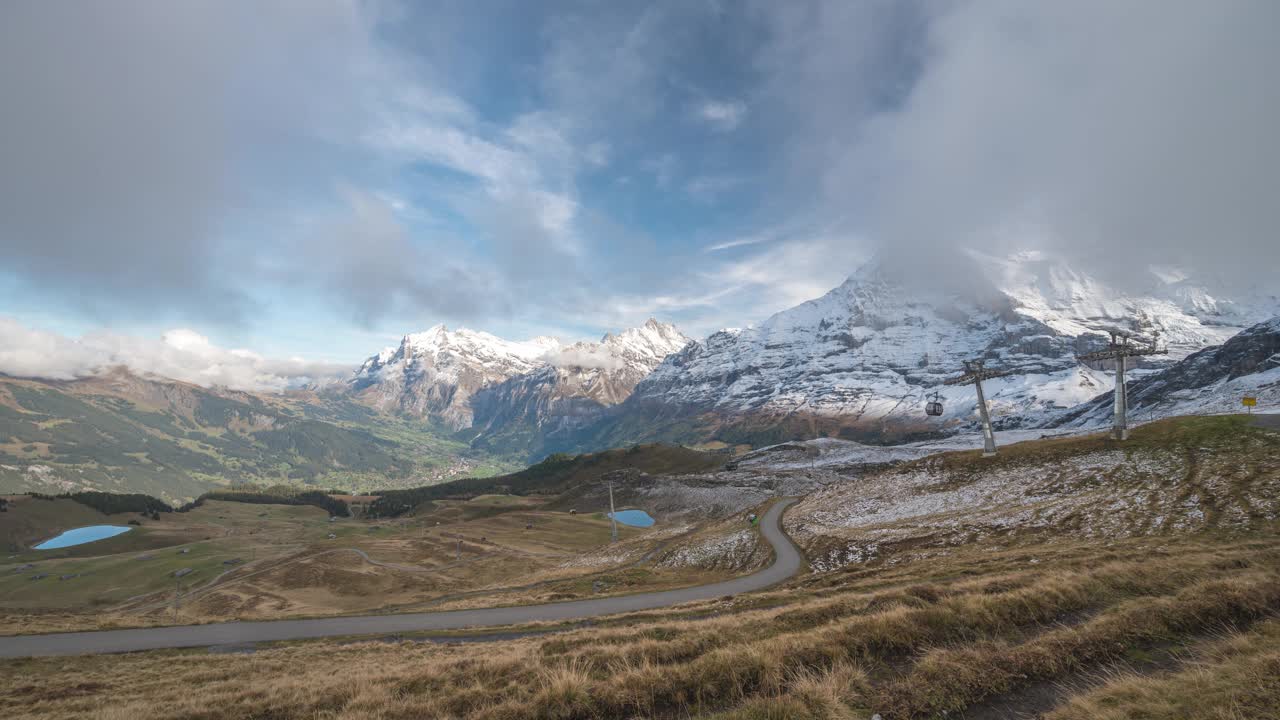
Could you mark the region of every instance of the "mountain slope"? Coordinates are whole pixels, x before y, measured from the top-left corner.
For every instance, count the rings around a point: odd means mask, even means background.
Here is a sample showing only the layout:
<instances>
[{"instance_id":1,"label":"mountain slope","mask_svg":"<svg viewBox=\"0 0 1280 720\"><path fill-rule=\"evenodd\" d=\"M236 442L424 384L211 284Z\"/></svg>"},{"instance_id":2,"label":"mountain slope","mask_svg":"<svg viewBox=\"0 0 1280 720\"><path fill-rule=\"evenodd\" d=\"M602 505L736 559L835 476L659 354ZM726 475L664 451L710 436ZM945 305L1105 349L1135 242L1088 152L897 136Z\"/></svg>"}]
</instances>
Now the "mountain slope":
<instances>
[{"instance_id":1,"label":"mountain slope","mask_svg":"<svg viewBox=\"0 0 1280 720\"><path fill-rule=\"evenodd\" d=\"M961 545L997 545L1009 548L1055 538L1112 540L1147 535L1165 536L1206 530L1237 531L1273 528L1280 506L1280 433L1252 426L1247 416L1166 419L1136 428L1130 440L1119 444L1100 434L1007 444L995 458L985 458L977 451L942 453L859 475L857 483L836 483L807 497L787 514L786 525L798 543L807 550L814 570L824 571L855 563L863 566L892 558L937 556Z\"/></svg>"},{"instance_id":2,"label":"mountain slope","mask_svg":"<svg viewBox=\"0 0 1280 720\"><path fill-rule=\"evenodd\" d=\"M977 399L971 386L941 387L942 380L957 373L966 359L983 358L989 367L1015 369L1019 374L985 384L994 419L1001 427L1032 426L1063 409L1086 401L1110 389L1111 374L1078 365L1074 355L1102 345L1106 329L1119 325L1161 334L1174 360L1231 336L1267 308L1274 298L1255 308L1220 299L1177 274L1153 274L1144 295L1121 292L1070 268L1069 264L1034 252L1001 259L971 254L958 258L946 286L893 278L873 261L826 295L775 315L757 327L721 331L672 355L636 387L632 396L581 442L592 448L645 440L683 441L712 439L759 444L823 435L876 440L928 436L973 426ZM947 410L937 421L924 416L926 397L937 390Z\"/></svg>"},{"instance_id":3,"label":"mountain slope","mask_svg":"<svg viewBox=\"0 0 1280 720\"><path fill-rule=\"evenodd\" d=\"M215 391L180 382L140 377L120 370L75 381L45 381L0 377L0 492L62 492L86 489L146 493L177 505L211 489L237 483L293 483L351 487L430 481L433 468L468 450L462 444L436 440L420 428L409 441L394 437L395 422L379 420L366 408L348 403L284 396L262 396L223 390Z\"/></svg>"},{"instance_id":4,"label":"mountain slope","mask_svg":"<svg viewBox=\"0 0 1280 720\"><path fill-rule=\"evenodd\" d=\"M474 422L470 436L473 446L495 452L521 447L532 458L573 447L576 435L599 421L610 407L626 400L636 385L667 357L691 342L673 326L650 320L644 326L627 330L617 335L606 334L599 343L574 343L549 356L552 364L480 390L473 398Z\"/></svg>"},{"instance_id":5,"label":"mountain slope","mask_svg":"<svg viewBox=\"0 0 1280 720\"><path fill-rule=\"evenodd\" d=\"M441 324L422 332L404 336L398 348L388 348L366 360L350 382L350 390L363 401L379 410L437 419L456 429L470 426L472 419L470 396L481 388L542 367L545 363L541 358L549 352L559 349L561 343L551 338L538 338L524 343L507 341L492 335L463 328L453 331Z\"/></svg>"},{"instance_id":6,"label":"mountain slope","mask_svg":"<svg viewBox=\"0 0 1280 720\"><path fill-rule=\"evenodd\" d=\"M441 326L405 337L398 348L389 348L366 361L350 382L349 390L356 398L380 410L441 421L480 447L499 453L540 456L562 439L596 421L606 409L627 399L634 387L668 355L690 342L672 325L651 319L641 327L606 335L598 342L582 342L566 345L552 338L539 338L523 343L507 341L485 333L462 329L451 331Z\"/></svg>"},{"instance_id":7,"label":"mountain slope","mask_svg":"<svg viewBox=\"0 0 1280 720\"><path fill-rule=\"evenodd\" d=\"M1208 348L1192 354L1170 367L1127 382L1129 409L1136 417L1182 415L1242 411L1241 398L1247 395L1256 397L1262 409L1280 407L1280 316L1247 329L1218 346ZM1047 424L1052 427L1077 427L1110 422L1115 393L1108 392L1067 412Z\"/></svg>"}]
</instances>

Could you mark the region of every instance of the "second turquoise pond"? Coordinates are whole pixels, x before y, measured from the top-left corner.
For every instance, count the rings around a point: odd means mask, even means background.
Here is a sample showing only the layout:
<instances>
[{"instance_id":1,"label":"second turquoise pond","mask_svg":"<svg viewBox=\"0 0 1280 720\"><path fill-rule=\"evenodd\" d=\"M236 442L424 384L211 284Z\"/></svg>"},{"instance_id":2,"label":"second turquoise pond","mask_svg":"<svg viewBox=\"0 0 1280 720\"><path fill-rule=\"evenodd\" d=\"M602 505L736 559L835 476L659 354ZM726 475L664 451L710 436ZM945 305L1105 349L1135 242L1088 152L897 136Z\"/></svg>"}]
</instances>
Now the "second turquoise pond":
<instances>
[{"instance_id":1,"label":"second turquoise pond","mask_svg":"<svg viewBox=\"0 0 1280 720\"><path fill-rule=\"evenodd\" d=\"M641 527L650 527L656 522L648 513L642 510L630 509L619 511L612 514L618 522L628 526Z\"/></svg>"}]
</instances>

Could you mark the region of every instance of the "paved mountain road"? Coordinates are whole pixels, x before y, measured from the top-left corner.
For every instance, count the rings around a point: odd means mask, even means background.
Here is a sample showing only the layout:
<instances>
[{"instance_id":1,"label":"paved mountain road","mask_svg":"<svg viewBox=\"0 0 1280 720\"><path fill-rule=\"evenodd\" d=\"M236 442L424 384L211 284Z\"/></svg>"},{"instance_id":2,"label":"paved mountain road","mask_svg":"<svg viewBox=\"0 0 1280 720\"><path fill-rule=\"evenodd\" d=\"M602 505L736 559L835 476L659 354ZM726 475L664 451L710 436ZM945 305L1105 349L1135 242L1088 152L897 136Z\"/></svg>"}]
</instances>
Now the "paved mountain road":
<instances>
[{"instance_id":1,"label":"paved mountain road","mask_svg":"<svg viewBox=\"0 0 1280 720\"><path fill-rule=\"evenodd\" d=\"M386 634L510 625L544 621L558 621L653 609L758 590L777 584L796 573L804 563L801 555L782 530L779 522L784 510L797 500L789 497L773 504L761 519L760 530L775 551L775 561L770 567L744 577L707 585L663 591L535 605L419 613L231 623L0 637L0 657L19 657L110 653L169 648L196 647L341 636Z\"/></svg>"},{"instance_id":2,"label":"paved mountain road","mask_svg":"<svg viewBox=\"0 0 1280 720\"><path fill-rule=\"evenodd\" d=\"M1252 423L1253 425L1275 430L1280 430L1280 414L1255 414Z\"/></svg>"}]
</instances>

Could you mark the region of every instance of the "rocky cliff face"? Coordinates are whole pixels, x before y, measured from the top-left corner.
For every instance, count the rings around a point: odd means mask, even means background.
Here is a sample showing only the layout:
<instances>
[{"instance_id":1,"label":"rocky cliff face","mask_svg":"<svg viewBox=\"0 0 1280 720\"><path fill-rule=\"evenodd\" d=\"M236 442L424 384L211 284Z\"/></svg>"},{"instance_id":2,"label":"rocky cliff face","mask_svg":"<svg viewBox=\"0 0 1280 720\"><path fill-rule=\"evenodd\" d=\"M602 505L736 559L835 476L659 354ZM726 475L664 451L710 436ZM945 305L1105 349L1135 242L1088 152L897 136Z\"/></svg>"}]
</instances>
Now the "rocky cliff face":
<instances>
[{"instance_id":1,"label":"rocky cliff face","mask_svg":"<svg viewBox=\"0 0 1280 720\"><path fill-rule=\"evenodd\" d=\"M442 326L404 338L399 348L390 348L366 361L350 383L350 390L377 408L441 420L456 430L473 429L468 435L491 449L506 452L541 447L541 437L573 431L598 418L603 409L624 401L636 385L667 356L690 341L672 325L651 319L643 326L604 336L599 342L582 342L566 345L547 337L521 343L506 341L489 334L462 329L452 332Z\"/></svg>"},{"instance_id":2,"label":"rocky cliff face","mask_svg":"<svg viewBox=\"0 0 1280 720\"><path fill-rule=\"evenodd\" d=\"M455 429L469 427L472 421L471 396L481 388L540 368L544 365L543 356L560 348L560 342L551 338L536 338L527 342L510 342L489 334L463 328L453 331L442 325L437 325L424 332L406 335L397 348L388 348L367 360L350 381L349 388L358 398L380 410L436 419Z\"/></svg>"}]
</instances>

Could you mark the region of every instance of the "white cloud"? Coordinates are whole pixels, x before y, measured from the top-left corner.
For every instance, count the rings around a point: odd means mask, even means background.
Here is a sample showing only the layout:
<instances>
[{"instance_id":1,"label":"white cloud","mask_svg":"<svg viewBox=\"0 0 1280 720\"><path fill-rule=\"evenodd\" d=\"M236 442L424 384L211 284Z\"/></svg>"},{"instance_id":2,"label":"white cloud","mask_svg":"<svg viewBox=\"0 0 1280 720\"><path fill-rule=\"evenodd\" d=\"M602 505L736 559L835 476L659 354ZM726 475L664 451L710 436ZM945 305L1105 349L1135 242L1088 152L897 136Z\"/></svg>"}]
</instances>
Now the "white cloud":
<instances>
[{"instance_id":1,"label":"white cloud","mask_svg":"<svg viewBox=\"0 0 1280 720\"><path fill-rule=\"evenodd\" d=\"M696 116L717 130L724 131L731 131L737 128L744 119L747 113L746 103L735 101L705 101L696 108Z\"/></svg>"},{"instance_id":2,"label":"white cloud","mask_svg":"<svg viewBox=\"0 0 1280 720\"><path fill-rule=\"evenodd\" d=\"M621 368L624 364L622 360L612 355L606 350L593 343L579 343L549 352L543 357L544 361L556 367L565 368L580 368L614 370Z\"/></svg>"},{"instance_id":3,"label":"white cloud","mask_svg":"<svg viewBox=\"0 0 1280 720\"><path fill-rule=\"evenodd\" d=\"M716 243L706 247L702 250L708 253L721 251L733 248L755 245L766 242L771 238L761 235L757 235Z\"/></svg>"},{"instance_id":4,"label":"white cloud","mask_svg":"<svg viewBox=\"0 0 1280 720\"><path fill-rule=\"evenodd\" d=\"M533 182L538 176L529 159L515 151L454 127L427 123L404 118L402 124L381 128L368 134L368 141L377 148L396 153L411 153L418 158L459 172L496 183Z\"/></svg>"},{"instance_id":5,"label":"white cloud","mask_svg":"<svg viewBox=\"0 0 1280 720\"><path fill-rule=\"evenodd\" d=\"M0 316L0 372L11 376L66 380L92 376L121 365L138 374L151 374L208 387L217 386L252 392L279 392L305 383L331 380L351 372L351 366L293 358L282 360L267 359L247 350L221 348L212 344L208 338L190 329L180 328L165 332L159 340L96 331L79 338L70 338L56 333L30 328L11 317Z\"/></svg>"},{"instance_id":6,"label":"white cloud","mask_svg":"<svg viewBox=\"0 0 1280 720\"><path fill-rule=\"evenodd\" d=\"M773 35L759 62L768 86L758 106L787 130L784 182L819 199L829 212L851 217L881 246L882 258L910 274L945 277L950 250L962 245L997 253L1026 249L1037 240L1089 270L1122 282L1138 275L1132 268L1154 261L1192 266L1215 274L1264 276L1280 263L1279 216L1274 190L1280 182L1280 145L1274 137L1280 122L1280 87L1274 76L1280 57L1273 30L1280 22L1280 3L1263 1L1153 2L970 0L953 3L851 3L819 0L809 3L761 3ZM1001 231L1010 226L1035 228L1019 237Z\"/></svg>"},{"instance_id":7,"label":"white cloud","mask_svg":"<svg viewBox=\"0 0 1280 720\"><path fill-rule=\"evenodd\" d=\"M588 144L584 152L584 159L589 165L597 167L603 167L608 164L610 157L611 149L609 143L598 141Z\"/></svg>"},{"instance_id":8,"label":"white cloud","mask_svg":"<svg viewBox=\"0 0 1280 720\"><path fill-rule=\"evenodd\" d=\"M851 239L818 235L807 239L783 242L738 261L723 264L711 275L705 276L704 281L725 283L742 291L744 303L740 308L747 311L739 322L754 321L755 314L768 309L784 309L822 295L841 283L864 257Z\"/></svg>"}]
</instances>

